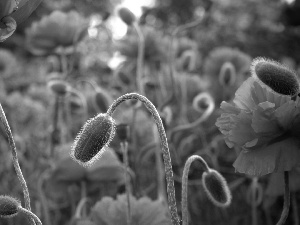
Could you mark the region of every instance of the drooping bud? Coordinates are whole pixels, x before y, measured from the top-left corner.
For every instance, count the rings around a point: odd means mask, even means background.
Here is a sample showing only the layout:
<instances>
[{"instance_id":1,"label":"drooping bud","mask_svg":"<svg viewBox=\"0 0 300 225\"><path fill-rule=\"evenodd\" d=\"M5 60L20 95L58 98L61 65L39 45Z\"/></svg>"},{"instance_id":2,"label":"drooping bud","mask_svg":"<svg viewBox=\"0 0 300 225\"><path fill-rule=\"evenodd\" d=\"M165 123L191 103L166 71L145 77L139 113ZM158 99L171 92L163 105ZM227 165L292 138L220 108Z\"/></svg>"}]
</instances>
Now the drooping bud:
<instances>
[{"instance_id":1,"label":"drooping bud","mask_svg":"<svg viewBox=\"0 0 300 225\"><path fill-rule=\"evenodd\" d=\"M210 94L206 92L203 92L199 94L193 99L193 108L197 111L202 113L202 112L206 111L209 107L213 105L214 107L214 101Z\"/></svg>"},{"instance_id":2,"label":"drooping bud","mask_svg":"<svg viewBox=\"0 0 300 225\"><path fill-rule=\"evenodd\" d=\"M118 11L118 13L123 22L127 24L128 26L132 26L133 23L136 19L135 15L127 8L123 7L121 7Z\"/></svg>"},{"instance_id":3,"label":"drooping bud","mask_svg":"<svg viewBox=\"0 0 300 225\"><path fill-rule=\"evenodd\" d=\"M18 200L10 196L6 196L2 195L0 197L0 216L6 218L12 217L17 215L19 211L19 208L21 204Z\"/></svg>"},{"instance_id":4,"label":"drooping bud","mask_svg":"<svg viewBox=\"0 0 300 225\"><path fill-rule=\"evenodd\" d=\"M236 81L237 76L236 74L236 70L234 66L231 62L225 62L222 66L220 70L219 77L219 83L223 86L233 86Z\"/></svg>"},{"instance_id":5,"label":"drooping bud","mask_svg":"<svg viewBox=\"0 0 300 225\"><path fill-rule=\"evenodd\" d=\"M230 205L232 197L227 182L223 176L218 172L216 170L210 169L208 171L203 173L202 178L202 182L204 189L212 203L219 207L225 207L229 205Z\"/></svg>"},{"instance_id":6,"label":"drooping bud","mask_svg":"<svg viewBox=\"0 0 300 225\"><path fill-rule=\"evenodd\" d=\"M127 124L119 124L118 126L117 124L116 133L121 142L129 141L130 137L130 126Z\"/></svg>"},{"instance_id":7,"label":"drooping bud","mask_svg":"<svg viewBox=\"0 0 300 225\"><path fill-rule=\"evenodd\" d=\"M67 94L69 87L69 85L64 81L60 79L53 79L48 82L48 86L53 92L59 96L65 96Z\"/></svg>"},{"instance_id":8,"label":"drooping bud","mask_svg":"<svg viewBox=\"0 0 300 225\"><path fill-rule=\"evenodd\" d=\"M252 63L251 71L252 73L252 77L258 81L262 84L265 85L274 91L280 94L285 95L296 96L299 92L299 82L296 73L287 67L275 61L262 58L256 58Z\"/></svg>"},{"instance_id":9,"label":"drooping bud","mask_svg":"<svg viewBox=\"0 0 300 225\"><path fill-rule=\"evenodd\" d=\"M113 138L115 133L115 122L112 117L106 114L98 114L97 116L91 119L86 122L77 136L72 147L71 153L71 157L80 164L84 166L90 166L97 158L101 157L101 155L109 144Z\"/></svg>"},{"instance_id":10,"label":"drooping bud","mask_svg":"<svg viewBox=\"0 0 300 225\"><path fill-rule=\"evenodd\" d=\"M110 99L107 93L105 93L102 91L96 91L94 98L95 106L102 112L106 112L110 105Z\"/></svg>"}]
</instances>

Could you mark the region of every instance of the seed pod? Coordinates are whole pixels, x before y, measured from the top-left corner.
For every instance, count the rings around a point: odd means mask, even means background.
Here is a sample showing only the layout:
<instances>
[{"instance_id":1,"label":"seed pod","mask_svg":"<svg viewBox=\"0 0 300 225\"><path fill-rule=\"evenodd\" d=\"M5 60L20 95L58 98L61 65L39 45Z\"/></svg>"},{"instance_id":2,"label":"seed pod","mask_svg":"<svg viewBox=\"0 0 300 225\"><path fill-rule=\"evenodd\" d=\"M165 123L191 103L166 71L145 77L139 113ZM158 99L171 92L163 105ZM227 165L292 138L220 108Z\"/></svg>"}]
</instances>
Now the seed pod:
<instances>
[{"instance_id":1,"label":"seed pod","mask_svg":"<svg viewBox=\"0 0 300 225\"><path fill-rule=\"evenodd\" d=\"M121 142L129 141L130 137L130 126L127 124L119 124L118 126L117 124L116 132Z\"/></svg>"},{"instance_id":2,"label":"seed pod","mask_svg":"<svg viewBox=\"0 0 300 225\"><path fill-rule=\"evenodd\" d=\"M234 66L231 62L225 62L222 66L220 70L219 77L219 83L223 86L231 86L235 84L237 76L236 74L236 70Z\"/></svg>"},{"instance_id":3,"label":"seed pod","mask_svg":"<svg viewBox=\"0 0 300 225\"><path fill-rule=\"evenodd\" d=\"M206 111L209 106L213 104L214 106L214 101L210 94L206 92L203 92L199 94L193 99L193 108L197 111L202 113L202 112Z\"/></svg>"},{"instance_id":4,"label":"seed pod","mask_svg":"<svg viewBox=\"0 0 300 225\"><path fill-rule=\"evenodd\" d=\"M51 80L48 82L48 86L53 92L59 96L65 96L68 91L69 87L67 83L65 81L58 79L54 79L56 80Z\"/></svg>"},{"instance_id":5,"label":"seed pod","mask_svg":"<svg viewBox=\"0 0 300 225\"><path fill-rule=\"evenodd\" d=\"M118 13L123 22L127 24L128 26L132 26L132 25L136 19L135 15L127 8L123 7L121 7L118 11Z\"/></svg>"},{"instance_id":6,"label":"seed pod","mask_svg":"<svg viewBox=\"0 0 300 225\"><path fill-rule=\"evenodd\" d=\"M252 63L251 71L252 73L252 77L258 81L262 84L272 89L273 91L283 95L287 95L294 96L299 93L299 82L296 73L287 67L275 61L270 60L262 58L256 58Z\"/></svg>"},{"instance_id":7,"label":"seed pod","mask_svg":"<svg viewBox=\"0 0 300 225\"><path fill-rule=\"evenodd\" d=\"M203 173L202 178L202 182L204 189L212 203L219 207L225 207L229 205L230 205L232 197L227 183L225 179L220 173L215 170L211 169L207 170L209 171Z\"/></svg>"},{"instance_id":8,"label":"seed pod","mask_svg":"<svg viewBox=\"0 0 300 225\"><path fill-rule=\"evenodd\" d=\"M10 196L6 196L2 195L0 197L0 216L6 218L13 217L18 214L19 210L19 208L21 205L21 203L16 199Z\"/></svg>"},{"instance_id":9,"label":"seed pod","mask_svg":"<svg viewBox=\"0 0 300 225\"><path fill-rule=\"evenodd\" d=\"M84 166L90 166L97 158L101 157L101 155L109 144L113 138L115 133L115 122L112 117L105 114L98 114L97 116L87 121L77 136L72 147L71 153L71 157L80 164Z\"/></svg>"}]
</instances>

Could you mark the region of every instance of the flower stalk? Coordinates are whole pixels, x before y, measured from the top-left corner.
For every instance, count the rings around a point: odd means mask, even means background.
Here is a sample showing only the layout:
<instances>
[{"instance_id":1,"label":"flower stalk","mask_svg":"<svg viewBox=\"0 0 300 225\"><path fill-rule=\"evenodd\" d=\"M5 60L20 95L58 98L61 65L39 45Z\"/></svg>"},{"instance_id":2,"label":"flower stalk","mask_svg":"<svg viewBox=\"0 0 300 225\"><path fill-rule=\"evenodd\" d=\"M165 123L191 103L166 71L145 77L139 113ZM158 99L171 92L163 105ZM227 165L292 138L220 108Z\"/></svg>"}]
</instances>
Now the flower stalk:
<instances>
[{"instance_id":1,"label":"flower stalk","mask_svg":"<svg viewBox=\"0 0 300 225\"><path fill-rule=\"evenodd\" d=\"M290 201L290 197L289 180L289 173L288 171L284 171L284 204L280 219L279 220L276 225L281 225L285 224L287 218L289 213Z\"/></svg>"},{"instance_id":2,"label":"flower stalk","mask_svg":"<svg viewBox=\"0 0 300 225\"><path fill-rule=\"evenodd\" d=\"M166 178L167 183L168 203L171 215L172 225L179 225L180 223L177 211L175 192L173 174L171 159L168 143L166 135L161 119L157 110L153 104L145 97L136 93L131 93L123 95L114 101L107 111L107 116L111 116L119 104L127 100L132 99L136 99L142 102L151 113L155 122L157 126L161 141L161 145L163 156L165 168Z\"/></svg>"}]
</instances>

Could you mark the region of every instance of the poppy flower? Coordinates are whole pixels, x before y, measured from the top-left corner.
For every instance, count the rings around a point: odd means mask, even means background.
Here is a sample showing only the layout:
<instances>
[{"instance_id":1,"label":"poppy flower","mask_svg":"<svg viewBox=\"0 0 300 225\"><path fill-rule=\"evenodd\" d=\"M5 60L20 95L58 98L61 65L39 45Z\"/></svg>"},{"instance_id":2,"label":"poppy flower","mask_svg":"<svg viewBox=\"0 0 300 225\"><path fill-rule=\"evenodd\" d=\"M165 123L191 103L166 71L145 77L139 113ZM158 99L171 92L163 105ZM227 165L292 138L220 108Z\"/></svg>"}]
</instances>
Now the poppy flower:
<instances>
[{"instance_id":1,"label":"poppy flower","mask_svg":"<svg viewBox=\"0 0 300 225\"><path fill-rule=\"evenodd\" d=\"M233 165L238 172L255 176L259 176L275 172L289 171L300 165L300 100L287 93L293 93L286 90L290 88L294 90L294 85L288 86L286 80L291 77L297 77L294 73L284 66L264 59L254 60L251 71L253 77L248 78L235 93L235 97L233 103L221 102L221 108L224 111L217 120L216 124L221 132L225 135L225 143L231 148L235 146L239 149L237 158ZM259 79L268 77L267 82ZM284 75L287 79L282 79ZM274 86L282 88L277 89Z\"/></svg>"},{"instance_id":2,"label":"poppy flower","mask_svg":"<svg viewBox=\"0 0 300 225\"><path fill-rule=\"evenodd\" d=\"M72 11L67 13L59 11L53 11L49 16L43 17L40 21L34 22L30 28L26 30L26 36L28 48L33 54L39 55L43 55L48 54L54 52L59 47L69 47L73 45L76 40L80 40L84 36L88 23L85 19L76 12Z\"/></svg>"},{"instance_id":3,"label":"poppy flower","mask_svg":"<svg viewBox=\"0 0 300 225\"><path fill-rule=\"evenodd\" d=\"M0 42L4 41L6 39L13 34L16 29L17 25L18 24L19 24L29 17L31 13L35 10L42 0L1 0L0 3Z\"/></svg>"}]
</instances>

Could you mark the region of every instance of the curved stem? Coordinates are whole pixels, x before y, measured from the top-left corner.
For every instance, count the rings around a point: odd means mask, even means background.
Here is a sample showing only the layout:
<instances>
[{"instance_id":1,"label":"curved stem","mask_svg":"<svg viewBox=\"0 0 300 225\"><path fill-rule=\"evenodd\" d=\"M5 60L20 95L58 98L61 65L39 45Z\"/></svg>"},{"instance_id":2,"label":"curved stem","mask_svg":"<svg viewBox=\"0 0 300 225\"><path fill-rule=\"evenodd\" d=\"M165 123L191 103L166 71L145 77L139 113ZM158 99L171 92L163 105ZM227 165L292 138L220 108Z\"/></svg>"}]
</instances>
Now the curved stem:
<instances>
[{"instance_id":1,"label":"curved stem","mask_svg":"<svg viewBox=\"0 0 300 225\"><path fill-rule=\"evenodd\" d=\"M182 225L188 225L188 205L187 201L188 183L188 176L190 167L193 161L198 160L201 164L204 170L204 171L208 171L209 169L208 165L202 157L197 155L191 155L187 160L184 167L182 178L182 219Z\"/></svg>"},{"instance_id":2,"label":"curved stem","mask_svg":"<svg viewBox=\"0 0 300 225\"><path fill-rule=\"evenodd\" d=\"M279 220L276 225L283 225L285 222L287 218L289 213L290 199L289 181L289 173L288 171L284 171L284 204L280 219Z\"/></svg>"},{"instance_id":3,"label":"curved stem","mask_svg":"<svg viewBox=\"0 0 300 225\"><path fill-rule=\"evenodd\" d=\"M138 90L141 93L139 94L145 95L144 90L143 71L144 61L145 43L145 39L141 29L139 25L135 22L133 25L138 35L139 40L138 47L138 53L137 64L136 79Z\"/></svg>"},{"instance_id":4,"label":"curved stem","mask_svg":"<svg viewBox=\"0 0 300 225\"><path fill-rule=\"evenodd\" d=\"M125 185L126 189L127 205L127 225L131 225L131 213L130 196L130 182L128 178L128 169L129 165L128 160L128 142L126 141L120 143L123 155L123 159L125 170L124 168L125 176Z\"/></svg>"},{"instance_id":5,"label":"curved stem","mask_svg":"<svg viewBox=\"0 0 300 225\"><path fill-rule=\"evenodd\" d=\"M179 218L177 212L176 200L172 166L170 152L168 147L168 143L166 135L161 119L157 110L153 104L145 97L141 95L133 93L123 95L113 102L113 103L110 107L107 112L110 117L118 105L125 101L129 99L136 99L142 102L151 113L155 122L157 126L161 141L161 145L163 156L165 168L166 178L167 183L168 203L171 215L172 225L180 225Z\"/></svg>"},{"instance_id":6,"label":"curved stem","mask_svg":"<svg viewBox=\"0 0 300 225\"><path fill-rule=\"evenodd\" d=\"M22 212L28 216L29 218L34 220L37 225L42 225L41 221L40 220L35 214L28 210L20 206L19 208L20 212Z\"/></svg>"},{"instance_id":7,"label":"curved stem","mask_svg":"<svg viewBox=\"0 0 300 225\"><path fill-rule=\"evenodd\" d=\"M12 151L12 159L15 170L20 183L22 188L24 197L25 207L27 210L31 210L30 203L30 198L28 188L26 182L26 181L23 176L18 160L16 148L13 136L9 125L7 120L3 109L1 103L0 106L0 119L3 125L4 125L5 131L8 137L9 144Z\"/></svg>"}]
</instances>

